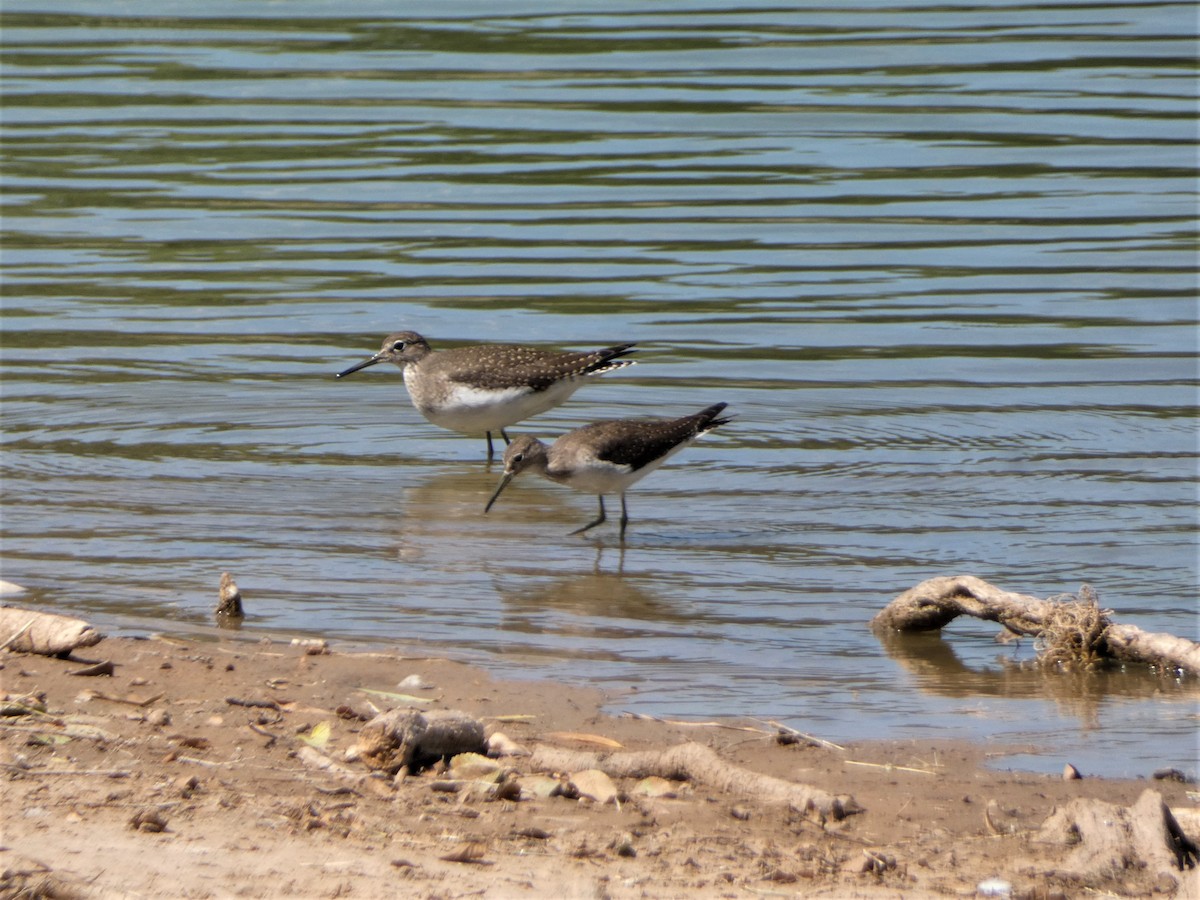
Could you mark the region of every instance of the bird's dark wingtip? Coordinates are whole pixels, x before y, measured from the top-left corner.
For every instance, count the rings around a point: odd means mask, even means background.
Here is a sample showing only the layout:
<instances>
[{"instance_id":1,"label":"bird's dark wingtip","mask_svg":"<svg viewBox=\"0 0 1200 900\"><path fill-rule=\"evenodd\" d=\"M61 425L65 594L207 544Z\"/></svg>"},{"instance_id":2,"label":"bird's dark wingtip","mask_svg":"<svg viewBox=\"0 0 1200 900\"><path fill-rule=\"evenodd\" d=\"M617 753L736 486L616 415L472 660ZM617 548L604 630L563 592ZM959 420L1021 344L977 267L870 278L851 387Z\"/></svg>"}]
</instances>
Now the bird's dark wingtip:
<instances>
[{"instance_id":1,"label":"bird's dark wingtip","mask_svg":"<svg viewBox=\"0 0 1200 900\"><path fill-rule=\"evenodd\" d=\"M615 345L605 349L604 353L606 354L608 359L616 359L630 354L636 352L637 342L626 343Z\"/></svg>"},{"instance_id":2,"label":"bird's dark wingtip","mask_svg":"<svg viewBox=\"0 0 1200 900\"><path fill-rule=\"evenodd\" d=\"M720 413L727 408L728 404L724 402L719 402L708 407L699 414L703 421L702 430L709 430L727 424L734 418L734 415L724 416L720 416Z\"/></svg>"}]
</instances>

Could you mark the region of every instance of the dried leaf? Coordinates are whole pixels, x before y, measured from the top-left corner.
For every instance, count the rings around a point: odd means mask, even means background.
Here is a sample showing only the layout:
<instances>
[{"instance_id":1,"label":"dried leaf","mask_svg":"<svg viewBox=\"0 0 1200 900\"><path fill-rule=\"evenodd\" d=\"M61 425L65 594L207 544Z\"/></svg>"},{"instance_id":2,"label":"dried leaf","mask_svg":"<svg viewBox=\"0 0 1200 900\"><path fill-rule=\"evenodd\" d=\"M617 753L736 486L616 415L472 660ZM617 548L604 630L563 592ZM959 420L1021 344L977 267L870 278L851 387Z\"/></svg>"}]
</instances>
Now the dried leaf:
<instances>
[{"instance_id":1,"label":"dried leaf","mask_svg":"<svg viewBox=\"0 0 1200 900\"><path fill-rule=\"evenodd\" d=\"M549 738L559 740L571 740L595 745L613 749L621 749L624 745L612 739L594 734L567 732L554 732L546 735Z\"/></svg>"},{"instance_id":2,"label":"dried leaf","mask_svg":"<svg viewBox=\"0 0 1200 900\"><path fill-rule=\"evenodd\" d=\"M321 722L316 725L306 734L300 735L300 739L310 746L319 750L323 750L328 743L331 735L331 725L327 722Z\"/></svg>"}]
</instances>

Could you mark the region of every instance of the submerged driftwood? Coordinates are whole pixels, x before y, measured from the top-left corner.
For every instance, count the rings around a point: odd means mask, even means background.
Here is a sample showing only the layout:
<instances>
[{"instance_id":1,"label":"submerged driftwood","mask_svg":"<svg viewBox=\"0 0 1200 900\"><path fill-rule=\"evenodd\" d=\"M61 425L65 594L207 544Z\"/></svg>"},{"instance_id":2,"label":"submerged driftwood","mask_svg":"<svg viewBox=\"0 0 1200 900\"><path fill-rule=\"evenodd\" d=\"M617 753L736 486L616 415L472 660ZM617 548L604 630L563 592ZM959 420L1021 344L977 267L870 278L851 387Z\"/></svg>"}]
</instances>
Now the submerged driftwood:
<instances>
[{"instance_id":1,"label":"submerged driftwood","mask_svg":"<svg viewBox=\"0 0 1200 900\"><path fill-rule=\"evenodd\" d=\"M931 578L897 596L870 623L875 630L924 631L940 629L962 614L999 623L1014 634L1036 636L1041 646L1041 660L1044 664L1068 667L1090 667L1110 661L1140 663L1168 671L1179 671L1200 677L1200 644L1173 635L1146 632L1134 626L1112 623L1110 610L1100 609L1095 592L1085 584L1077 594L1043 599L1002 590L977 577L966 575Z\"/></svg>"}]
</instances>

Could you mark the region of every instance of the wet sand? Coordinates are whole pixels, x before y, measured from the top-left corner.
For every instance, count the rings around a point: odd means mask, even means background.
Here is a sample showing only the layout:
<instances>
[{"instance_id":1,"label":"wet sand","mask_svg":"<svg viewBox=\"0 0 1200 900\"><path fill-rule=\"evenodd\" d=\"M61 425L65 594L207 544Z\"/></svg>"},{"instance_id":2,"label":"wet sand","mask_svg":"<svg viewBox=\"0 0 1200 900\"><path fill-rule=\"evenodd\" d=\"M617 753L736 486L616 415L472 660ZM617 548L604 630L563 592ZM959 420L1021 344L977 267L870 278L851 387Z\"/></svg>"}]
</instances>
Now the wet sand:
<instances>
[{"instance_id":1,"label":"wet sand","mask_svg":"<svg viewBox=\"0 0 1200 900\"><path fill-rule=\"evenodd\" d=\"M1017 748L889 740L838 747L817 744L754 719L685 724L601 713L602 694L553 683L495 681L476 668L441 659L361 652L334 644L323 654L298 645L233 637L198 643L157 637L108 639L67 659L7 653L0 655L6 695L42 697L45 712L0 718L3 826L0 897L680 897L904 897L985 895L1045 898L1094 894L1184 896L1199 885L1192 871L1182 889L1154 867L1072 872L1072 846L1042 842L1039 832L1052 811L1078 797L1132 806L1147 789L1159 791L1170 808L1195 808L1195 785L1155 780L1065 779L988 767L989 756ZM465 711L527 750L556 748L597 753L664 750L691 741L712 749L729 765L852 798L863 810L843 817L757 800L710 784L614 778L617 798L605 803L571 795L535 797L529 755L500 759L506 777L523 785L493 800L494 792L451 784L439 765L396 779L371 774L362 762L345 759L366 719L379 709L407 706ZM113 675L72 675L93 661L112 661ZM565 783L576 773L548 773Z\"/></svg>"}]
</instances>

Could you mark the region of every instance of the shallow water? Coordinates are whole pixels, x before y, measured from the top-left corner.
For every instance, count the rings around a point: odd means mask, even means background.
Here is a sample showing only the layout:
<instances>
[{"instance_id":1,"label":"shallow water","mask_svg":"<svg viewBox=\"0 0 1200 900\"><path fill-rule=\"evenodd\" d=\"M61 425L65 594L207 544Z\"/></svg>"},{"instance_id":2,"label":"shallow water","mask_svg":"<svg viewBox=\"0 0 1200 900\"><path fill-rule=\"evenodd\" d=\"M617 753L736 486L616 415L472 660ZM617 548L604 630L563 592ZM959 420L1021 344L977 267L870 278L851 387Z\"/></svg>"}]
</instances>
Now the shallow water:
<instances>
[{"instance_id":1,"label":"shallow water","mask_svg":"<svg viewBox=\"0 0 1200 900\"><path fill-rule=\"evenodd\" d=\"M945 636L879 641L866 623L896 593L936 574L967 573L1040 597L1092 584L1120 621L1197 638L1195 156L1192 10L1181 3L992 3L952 8L861 1L853 9L561 3L457 4L437 12L409 3L311 4L165 3L150 17L112 4L25 2L4 14L3 578L31 586L35 602L84 614L111 630L207 631L220 571L232 570L249 602L251 633L298 632L427 647L502 671L599 683L613 694L612 708L675 716L758 715L837 741L865 737L967 737L1041 749L1029 766L1123 775L1197 765L1195 690L1137 673L1047 677L1023 669L1033 649L994 644L992 627L956 621ZM583 348L636 339L640 364L583 388L568 405L519 427L548 437L600 417L683 414L722 399L738 417L631 491L629 546L622 553L609 526L583 539L565 534L593 517L595 500L531 478L516 481L486 518L481 509L499 477L478 440L434 429L410 407L394 367L332 378L398 328L420 330L437 346L494 340Z\"/></svg>"}]
</instances>

